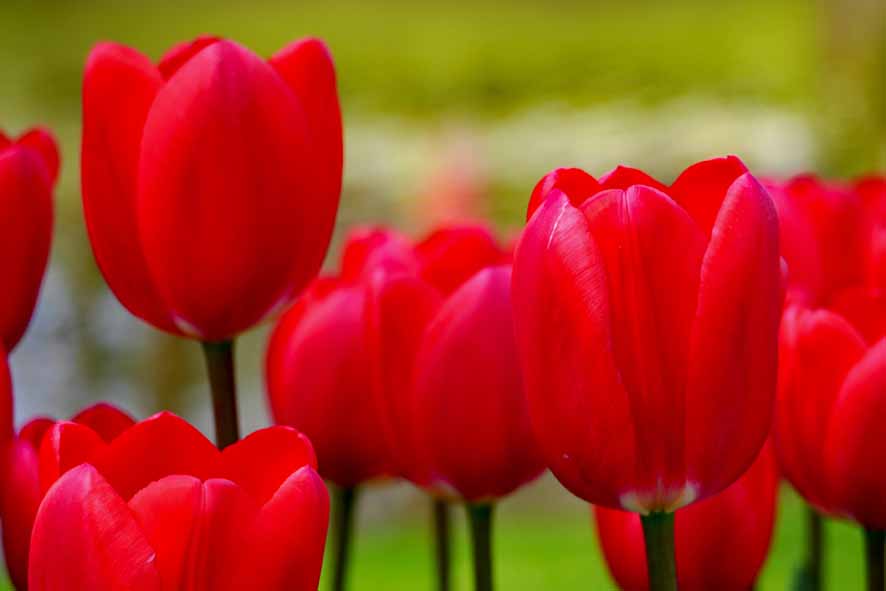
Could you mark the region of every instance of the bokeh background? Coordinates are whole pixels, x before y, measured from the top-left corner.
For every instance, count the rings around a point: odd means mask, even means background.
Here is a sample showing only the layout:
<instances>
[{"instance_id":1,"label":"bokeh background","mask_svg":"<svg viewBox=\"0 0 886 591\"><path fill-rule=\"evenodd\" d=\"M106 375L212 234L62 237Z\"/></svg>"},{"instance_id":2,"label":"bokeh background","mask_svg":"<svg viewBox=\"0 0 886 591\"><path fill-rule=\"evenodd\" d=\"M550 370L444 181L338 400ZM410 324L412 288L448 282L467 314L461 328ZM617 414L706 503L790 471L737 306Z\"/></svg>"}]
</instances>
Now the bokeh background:
<instances>
[{"instance_id":1,"label":"bokeh background","mask_svg":"<svg viewBox=\"0 0 886 591\"><path fill-rule=\"evenodd\" d=\"M85 59L92 44L105 39L127 43L156 58L173 43L207 32L230 37L266 56L300 35L321 35L331 46L337 63L346 129L345 181L336 241L327 263L333 266L342 235L355 224L384 222L415 235L455 217L488 218L506 239L518 231L533 183L554 166L580 166L597 175L622 162L649 170L668 182L687 164L714 155L738 153L757 175L777 177L808 170L843 178L886 167L886 7L882 0L749 0L734 3L695 0L495 2L490 0L429 2L337 0L309 2L255 0L175 1L0 1L0 126L14 134L37 122L56 130L64 151L51 264L31 331L12 357L18 424L39 413L65 417L91 400L112 399L140 418L168 407L210 433L208 395L198 346L151 330L126 313L104 286L88 246L79 195L80 80ZM588 509L546 476L502 503L496 525L496 568L501 590L613 589L595 544ZM362 495L351 587L353 591L432 589L429 509L423 496L399 483L380 483ZM803 513L795 494L784 488L775 542L758 589L786 589L802 553ZM242 418L246 431L266 425L262 361L268 326L241 337L238 346ZM861 589L862 537L846 524L829 522L826 575L832 589ZM468 589L468 553L462 513L456 516L456 589Z\"/></svg>"}]
</instances>

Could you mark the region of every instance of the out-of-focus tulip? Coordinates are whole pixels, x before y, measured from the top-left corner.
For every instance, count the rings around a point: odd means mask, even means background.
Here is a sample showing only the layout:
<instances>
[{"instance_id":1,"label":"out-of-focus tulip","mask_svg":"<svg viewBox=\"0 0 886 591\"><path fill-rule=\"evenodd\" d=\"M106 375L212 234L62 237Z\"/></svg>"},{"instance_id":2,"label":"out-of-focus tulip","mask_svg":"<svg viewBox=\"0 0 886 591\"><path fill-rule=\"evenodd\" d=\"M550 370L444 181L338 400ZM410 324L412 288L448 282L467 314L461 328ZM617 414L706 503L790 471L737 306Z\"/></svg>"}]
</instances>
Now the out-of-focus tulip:
<instances>
[{"instance_id":1,"label":"out-of-focus tulip","mask_svg":"<svg viewBox=\"0 0 886 591\"><path fill-rule=\"evenodd\" d=\"M881 423L886 409L886 301L883 292L861 288L849 288L835 295L831 308L812 309L798 304L785 310L780 338L779 396L776 413L775 438L779 461L785 475L806 500L825 512L850 517L870 529L886 530L886 474L876 468L886 452Z\"/></svg>"},{"instance_id":2,"label":"out-of-focus tulip","mask_svg":"<svg viewBox=\"0 0 886 591\"><path fill-rule=\"evenodd\" d=\"M570 492L598 505L644 513L673 510L717 493L736 480L752 464L768 434L775 390L777 330L782 298L776 211L768 194L737 158L729 157L694 164L667 188L635 169L619 168L599 181L578 172L555 171L540 183L530 207L531 218L516 249L513 277L514 314L533 426L549 467Z\"/></svg>"},{"instance_id":3,"label":"out-of-focus tulip","mask_svg":"<svg viewBox=\"0 0 886 591\"><path fill-rule=\"evenodd\" d=\"M270 339L267 356L267 389L275 422L293 426L310 438L318 455L321 474L345 489L375 478L402 475L412 469L410 444L401 430L409 428L410 417L403 404L407 398L418 341L440 298L435 289L417 276L418 263L407 239L385 230L357 230L350 236L342 258L342 271L337 277L321 277L279 322Z\"/></svg>"},{"instance_id":4,"label":"out-of-focus tulip","mask_svg":"<svg viewBox=\"0 0 886 591\"><path fill-rule=\"evenodd\" d=\"M266 61L234 42L206 37L174 47L155 65L143 55L119 44L101 43L93 49L86 65L83 88L82 191L87 227L98 265L114 293L132 313L160 329L208 341L226 341L292 300L316 274L325 255L337 211L341 183L342 129L333 62L323 42L312 38L294 42Z\"/></svg>"},{"instance_id":5,"label":"out-of-focus tulip","mask_svg":"<svg viewBox=\"0 0 886 591\"><path fill-rule=\"evenodd\" d=\"M766 186L775 204L779 216L781 253L788 266L788 301L817 305L828 301L836 291L861 280L863 272L860 256L863 240L857 228L863 216L862 203L855 193L838 184L824 181L812 175L799 175L783 183L767 181Z\"/></svg>"},{"instance_id":6,"label":"out-of-focus tulip","mask_svg":"<svg viewBox=\"0 0 886 591\"><path fill-rule=\"evenodd\" d=\"M221 452L186 421L164 412L128 428L108 443L89 428L73 423L56 423L44 434L39 455L41 476L45 466L59 475L39 505L32 532L28 579L31 591L76 588L102 590L124 589L165 591L187 587L217 589L317 590L328 517L328 494L314 469L315 458L307 438L287 427L274 427L256 432Z\"/></svg>"},{"instance_id":7,"label":"out-of-focus tulip","mask_svg":"<svg viewBox=\"0 0 886 591\"><path fill-rule=\"evenodd\" d=\"M726 490L676 513L675 520L676 556L679 588L684 591L704 591L714 589L725 591L745 591L752 588L768 553L774 527L778 484L778 476L774 457L768 444L750 469ZM642 591L648 588L644 539L639 516L625 511L595 507L597 534L611 574L622 590L629 591Z\"/></svg>"},{"instance_id":8,"label":"out-of-focus tulip","mask_svg":"<svg viewBox=\"0 0 886 591\"><path fill-rule=\"evenodd\" d=\"M0 270L4 277L3 295L0 299L0 341L7 352L11 352L23 335L30 321L39 293L49 254L53 222L52 190L59 171L59 156L55 140L49 131L42 128L35 128L12 140L0 131Z\"/></svg>"},{"instance_id":9,"label":"out-of-focus tulip","mask_svg":"<svg viewBox=\"0 0 886 591\"><path fill-rule=\"evenodd\" d=\"M2 519L5 560L12 580L17 589L27 589L27 569L31 532L36 512L46 490L58 476L76 462L90 460L83 446L74 455L69 454L69 442L76 440L89 443L110 442L135 423L128 414L108 404L101 403L84 409L68 421L56 421L43 417L33 419L23 427L15 437L6 452L3 482L4 488L0 498L0 515Z\"/></svg>"},{"instance_id":10,"label":"out-of-focus tulip","mask_svg":"<svg viewBox=\"0 0 886 591\"><path fill-rule=\"evenodd\" d=\"M880 290L886 290L886 175L871 175L857 180L853 185L854 192L860 200L865 211L865 215L862 221L863 227L865 277L867 285Z\"/></svg>"},{"instance_id":11,"label":"out-of-focus tulip","mask_svg":"<svg viewBox=\"0 0 886 591\"><path fill-rule=\"evenodd\" d=\"M483 502L504 496L540 474L544 466L531 431L513 326L510 290L511 269L509 265L485 267L472 276L448 297L430 322L423 336L416 362L415 398L412 402L420 449L426 454L431 487L454 491L458 497L471 502Z\"/></svg>"}]
</instances>

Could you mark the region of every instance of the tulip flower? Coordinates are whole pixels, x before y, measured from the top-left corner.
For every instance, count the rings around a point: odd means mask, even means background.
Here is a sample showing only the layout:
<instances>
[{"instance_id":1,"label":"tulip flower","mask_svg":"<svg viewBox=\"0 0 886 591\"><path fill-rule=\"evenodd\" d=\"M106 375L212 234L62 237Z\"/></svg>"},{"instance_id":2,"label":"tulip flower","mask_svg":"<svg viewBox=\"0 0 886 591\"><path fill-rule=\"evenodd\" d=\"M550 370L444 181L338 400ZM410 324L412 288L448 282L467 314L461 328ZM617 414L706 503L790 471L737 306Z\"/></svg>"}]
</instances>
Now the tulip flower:
<instances>
[{"instance_id":1,"label":"tulip flower","mask_svg":"<svg viewBox=\"0 0 886 591\"><path fill-rule=\"evenodd\" d=\"M404 237L384 230L360 230L352 234L345 247L339 276L320 278L281 320L270 339L267 361L268 391L274 419L306 433L315 444L322 474L340 487L336 513L350 515L354 489L364 482L387 477L406 477L437 492L455 490L461 497L482 502L506 494L542 470L528 437L528 420L522 413L522 387L512 335L507 270L481 271L502 261L504 254L485 227L465 225L441 228L413 247ZM441 419L422 414L424 402L440 409L443 400L433 384L440 372L461 383L472 389L447 396L464 396L466 402L452 405L451 420L463 410L458 428L468 433L474 423L486 423L487 437L478 434L484 456L469 473L456 474L458 449L439 449L431 453L418 432L436 429ZM444 367L459 347L476 347L475 360L493 363L482 374L490 379L457 374L477 373L474 366ZM445 530L448 520L442 503L434 508L441 534L438 540L440 571L448 573ZM469 323L458 325L458 308L474 310ZM415 360L421 349L423 358L421 378ZM489 400L478 407L480 392ZM448 296L454 303L442 303Z\"/></svg>"},{"instance_id":2,"label":"tulip flower","mask_svg":"<svg viewBox=\"0 0 886 591\"><path fill-rule=\"evenodd\" d=\"M768 435L775 388L777 330L782 298L777 217L769 195L736 157L695 163L666 188L641 172L621 167L598 181L587 175L555 171L539 184L530 206L530 219L515 252L513 281L515 327L525 375L530 418L548 466L569 491L594 504L641 513L648 537L659 541L648 554L654 590L675 584L672 545L673 511L725 489L749 468Z\"/></svg>"},{"instance_id":3,"label":"tulip flower","mask_svg":"<svg viewBox=\"0 0 886 591\"><path fill-rule=\"evenodd\" d=\"M333 62L323 42L315 39L297 40L266 61L239 45L223 39L204 37L174 47L156 65L137 51L111 42L96 45L87 62L83 86L82 184L84 212L95 257L108 284L123 305L135 315L162 330L204 341L214 395L219 444L226 445L238 438L231 340L293 300L317 273L327 250L336 215L341 185L342 129Z\"/></svg>"},{"instance_id":4,"label":"tulip flower","mask_svg":"<svg viewBox=\"0 0 886 591\"><path fill-rule=\"evenodd\" d=\"M31 533L36 512L44 493L64 469L71 467L75 461L92 459L81 453L89 451L84 445L74 458L68 458L68 441L110 443L136 422L123 411L104 402L82 410L68 421L56 421L43 417L33 419L20 430L6 450L3 479L4 489L0 497L0 517L2 524L5 561L14 585L18 589L27 589L28 561Z\"/></svg>"},{"instance_id":5,"label":"tulip flower","mask_svg":"<svg viewBox=\"0 0 886 591\"><path fill-rule=\"evenodd\" d=\"M678 512L675 517L675 537L677 572L680 589L684 591L702 591L714 589L725 591L746 591L752 588L768 553L774 527L777 501L778 477L775 459L770 447L766 446L750 469L734 483L718 494ZM648 588L643 533L639 517L633 513L595 506L596 530L610 572L620 588L629 591L642 591Z\"/></svg>"},{"instance_id":6,"label":"tulip flower","mask_svg":"<svg viewBox=\"0 0 886 591\"><path fill-rule=\"evenodd\" d=\"M7 353L12 351L25 333L35 307L47 263L52 235L53 217L52 191L59 170L59 156L55 140L49 131L42 128L35 128L13 140L0 132L0 227L0 269L4 276L4 294L0 304L0 342Z\"/></svg>"},{"instance_id":7,"label":"tulip flower","mask_svg":"<svg viewBox=\"0 0 886 591\"><path fill-rule=\"evenodd\" d=\"M881 419L886 411L886 300L882 291L857 287L838 292L829 308L811 308L798 304L786 309L782 323L780 340L779 396L776 409L775 438L779 461L785 476L808 502L824 513L850 518L863 526L868 533L869 542L880 547L871 581L871 589L883 587L883 532L886 528L886 511L882 501L886 492L886 478L882 470L875 469L886 450L881 433Z\"/></svg>"},{"instance_id":8,"label":"tulip flower","mask_svg":"<svg viewBox=\"0 0 886 591\"><path fill-rule=\"evenodd\" d=\"M68 588L106 590L121 589L166 591L188 587L215 589L317 590L328 516L328 494L315 470L315 457L307 438L287 427L264 429L221 451L183 420L164 412L127 428L108 443L90 429L71 423L55 424L44 437L40 452L41 475L46 458L59 475L40 502L32 530L28 575L30 591Z\"/></svg>"},{"instance_id":9,"label":"tulip flower","mask_svg":"<svg viewBox=\"0 0 886 591\"><path fill-rule=\"evenodd\" d=\"M771 189L779 214L791 293L782 324L779 402L777 407L776 438L779 461L786 476L810 503L808 557L801 574L812 588L820 588L823 531L819 512L837 514L843 513L825 489L834 477L812 458L822 459L822 438L835 399L839 394L845 373L859 349L873 346L883 333L883 322L878 320L882 286L878 279L880 233L886 224L886 210L883 206L886 185L880 177L871 176L850 185L824 181L810 175L802 175L783 183L771 183ZM866 341L859 345L858 333Z\"/></svg>"}]
</instances>

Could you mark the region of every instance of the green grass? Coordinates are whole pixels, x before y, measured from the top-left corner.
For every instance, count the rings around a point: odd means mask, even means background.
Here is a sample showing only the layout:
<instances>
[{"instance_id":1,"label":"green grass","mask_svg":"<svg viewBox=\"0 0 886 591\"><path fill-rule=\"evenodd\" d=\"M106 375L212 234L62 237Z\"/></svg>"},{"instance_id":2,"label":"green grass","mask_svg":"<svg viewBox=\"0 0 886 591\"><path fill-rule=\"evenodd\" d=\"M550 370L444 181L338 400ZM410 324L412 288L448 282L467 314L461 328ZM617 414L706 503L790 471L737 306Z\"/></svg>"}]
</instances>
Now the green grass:
<instances>
[{"instance_id":1,"label":"green grass","mask_svg":"<svg viewBox=\"0 0 886 591\"><path fill-rule=\"evenodd\" d=\"M508 591L615 589L597 546L587 507L544 483L501 503L495 517L495 572L498 588ZM420 510L387 522L363 523L355 543L351 575L351 591L418 591L434 589L429 521ZM786 485L782 490L780 509L771 551L757 588L761 591L790 590L795 569L804 553L804 504ZM825 567L826 589L863 589L863 558L862 535L858 529L845 522L828 521L826 525L827 550ZM464 512L459 507L453 514L456 527L454 550L454 590L471 590L469 552ZM526 498L541 494L541 488L550 500L542 506L532 502L528 508ZM329 584L324 579L321 589Z\"/></svg>"}]
</instances>

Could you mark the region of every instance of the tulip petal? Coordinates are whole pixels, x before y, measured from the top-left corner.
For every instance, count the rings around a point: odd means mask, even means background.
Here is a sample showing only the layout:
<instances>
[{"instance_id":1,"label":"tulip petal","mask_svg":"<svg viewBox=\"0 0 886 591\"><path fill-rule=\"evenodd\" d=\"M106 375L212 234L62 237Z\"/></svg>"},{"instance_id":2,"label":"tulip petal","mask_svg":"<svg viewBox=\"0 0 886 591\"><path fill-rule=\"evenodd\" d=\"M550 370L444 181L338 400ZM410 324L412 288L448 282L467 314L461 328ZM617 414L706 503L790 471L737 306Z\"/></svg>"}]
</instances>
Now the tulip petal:
<instances>
[{"instance_id":1,"label":"tulip petal","mask_svg":"<svg viewBox=\"0 0 886 591\"><path fill-rule=\"evenodd\" d=\"M30 321L39 293L49 253L53 223L53 204L48 173L38 152L27 147L13 146L0 152L0 247L0 266L4 279L4 291L0 313L0 342L7 353L11 352L23 335Z\"/></svg>"},{"instance_id":2,"label":"tulip petal","mask_svg":"<svg viewBox=\"0 0 886 591\"><path fill-rule=\"evenodd\" d=\"M92 591L161 591L160 579L155 564L156 556L125 502L91 465L86 464L73 469L66 474L49 490L38 511L33 530L29 566L29 591L56 591L60 589L88 589Z\"/></svg>"},{"instance_id":3,"label":"tulip petal","mask_svg":"<svg viewBox=\"0 0 886 591\"><path fill-rule=\"evenodd\" d=\"M850 370L864 356L865 344L860 334L838 315L822 310L810 311L797 306L785 311L780 330L778 384L778 395L774 434L775 445L781 467L788 480L807 500L821 509L830 510L829 478L824 473L824 445L831 410Z\"/></svg>"},{"instance_id":4,"label":"tulip petal","mask_svg":"<svg viewBox=\"0 0 886 591\"><path fill-rule=\"evenodd\" d=\"M105 448L105 444L101 437L88 427L72 422L61 421L54 424L47 432L43 438L39 451L39 459L41 491L43 493L67 471L81 464L93 461Z\"/></svg>"},{"instance_id":5,"label":"tulip petal","mask_svg":"<svg viewBox=\"0 0 886 591\"><path fill-rule=\"evenodd\" d=\"M883 459L886 455L886 444L883 437L883 418L886 414L886 339L883 338L869 350L850 371L833 406L824 443L824 462L826 477L833 485L833 499L839 511L850 516L866 528L878 530L886 530L886 509L882 500L886 497L886 476L881 468Z\"/></svg>"},{"instance_id":6,"label":"tulip petal","mask_svg":"<svg viewBox=\"0 0 886 591\"><path fill-rule=\"evenodd\" d=\"M416 408L423 445L428 451L434 474L469 502L504 496L540 474L543 468L530 427L516 343L514 338L510 290L511 269L508 265L484 269L477 273L448 298L426 330L416 361Z\"/></svg>"},{"instance_id":7,"label":"tulip petal","mask_svg":"<svg viewBox=\"0 0 886 591\"><path fill-rule=\"evenodd\" d=\"M163 82L161 75L145 56L124 46L110 43L101 43L92 50L87 61L83 85L83 130L81 163L83 206L89 236L97 263L114 294L130 312L157 327L170 332L177 333L168 310L158 293L150 276L139 240L136 213L137 171L143 128L151 105Z\"/></svg>"},{"instance_id":8,"label":"tulip petal","mask_svg":"<svg viewBox=\"0 0 886 591\"><path fill-rule=\"evenodd\" d=\"M136 423L133 418L125 412L108 403L98 403L82 410L73 417L70 421L89 427L107 443L109 443Z\"/></svg>"},{"instance_id":9,"label":"tulip petal","mask_svg":"<svg viewBox=\"0 0 886 591\"><path fill-rule=\"evenodd\" d=\"M159 91L148 115L142 138L137 201L139 233L148 266L165 301L175 314L177 324L190 335L208 341L226 340L254 325L277 306L293 296L293 271L322 258L326 244L302 243L306 234L314 235L318 226L331 225L328 203L315 193L304 118L293 95L270 67L251 52L229 41L218 41L193 56Z\"/></svg>"},{"instance_id":10,"label":"tulip petal","mask_svg":"<svg viewBox=\"0 0 886 591\"><path fill-rule=\"evenodd\" d=\"M406 238L395 232L380 228L359 228L348 233L341 257L341 265L339 277L343 281L355 281L360 279L364 272L370 272L378 266L393 270L413 270L416 266L416 258L411 245Z\"/></svg>"},{"instance_id":11,"label":"tulip petal","mask_svg":"<svg viewBox=\"0 0 886 591\"><path fill-rule=\"evenodd\" d=\"M667 187L641 170L634 168L620 165L608 173L599 178L601 189L619 189L626 190L630 187L636 185L644 185L658 190L665 193L668 191Z\"/></svg>"},{"instance_id":12,"label":"tulip petal","mask_svg":"<svg viewBox=\"0 0 886 591\"><path fill-rule=\"evenodd\" d=\"M270 341L267 361L268 391L276 423L293 426L309 438L316 452L321 474L341 486L350 486L393 471L384 438L379 436L382 429L382 410L372 391L370 362L364 326L366 295L362 286L338 288L321 299L300 300L280 321Z\"/></svg>"},{"instance_id":13,"label":"tulip petal","mask_svg":"<svg viewBox=\"0 0 886 591\"><path fill-rule=\"evenodd\" d=\"M291 475L268 502L262 507L253 526L246 535L245 552L234 564L235 572L221 589L233 591L250 588L272 591L314 591L318 588L326 537L329 514L329 497L323 481L311 467L306 466Z\"/></svg>"},{"instance_id":14,"label":"tulip petal","mask_svg":"<svg viewBox=\"0 0 886 591\"><path fill-rule=\"evenodd\" d=\"M211 479L203 483L198 479L190 476L172 475L150 484L131 499L129 505L157 554L156 564L161 576L164 589L228 589L231 573L243 559L249 545L246 535L256 515L257 507L241 488L228 480ZM249 569L256 565L249 562Z\"/></svg>"},{"instance_id":15,"label":"tulip petal","mask_svg":"<svg viewBox=\"0 0 886 591\"><path fill-rule=\"evenodd\" d=\"M20 146L28 147L36 151L40 156L45 167L50 182L50 186L54 186L58 178L60 163L60 157L56 140L52 133L48 129L41 127L36 127L29 130L17 139L15 143Z\"/></svg>"},{"instance_id":16,"label":"tulip petal","mask_svg":"<svg viewBox=\"0 0 886 591\"><path fill-rule=\"evenodd\" d=\"M55 420L47 417L38 417L31 420L22 427L19 432L18 438L27 441L35 450L39 450L44 436L56 422Z\"/></svg>"},{"instance_id":17,"label":"tulip petal","mask_svg":"<svg viewBox=\"0 0 886 591\"><path fill-rule=\"evenodd\" d=\"M36 450L28 440L17 438L9 444L2 464L4 472L2 476L3 490L0 496L0 516L2 520L3 547L6 565L11 579L16 589L26 589L28 577L28 559L32 527L42 496L39 479L39 464Z\"/></svg>"},{"instance_id":18,"label":"tulip petal","mask_svg":"<svg viewBox=\"0 0 886 591\"><path fill-rule=\"evenodd\" d=\"M598 246L607 277L610 322L612 326L612 349L621 380L628 395L637 443L636 470L636 488L628 493L638 496L645 509L673 509L672 503L685 502L684 496L694 494L686 489L683 428L686 410L683 397L689 360L689 343L705 239L692 219L665 194L646 186L636 185L625 191L609 190L589 199L580 207L587 217L589 230Z\"/></svg>"},{"instance_id":19,"label":"tulip petal","mask_svg":"<svg viewBox=\"0 0 886 591\"><path fill-rule=\"evenodd\" d=\"M317 460L310 442L307 437L290 427L276 426L257 431L223 450L222 457L227 477L245 489L260 505L266 502L277 490L284 480L303 466L317 467Z\"/></svg>"},{"instance_id":20,"label":"tulip petal","mask_svg":"<svg viewBox=\"0 0 886 591\"><path fill-rule=\"evenodd\" d=\"M555 190L564 193L574 206L578 206L591 196L603 189L596 179L580 168L558 168L545 175L535 186L531 195L527 210L527 220L529 220L547 197Z\"/></svg>"},{"instance_id":21,"label":"tulip petal","mask_svg":"<svg viewBox=\"0 0 886 591\"><path fill-rule=\"evenodd\" d=\"M516 249L512 283L514 319L533 427L549 467L566 488L584 500L619 508L621 493L633 484L633 466L636 454L633 422L625 393L612 355L607 280L600 250L589 232L587 220L562 192L554 192L541 206L528 224Z\"/></svg>"},{"instance_id":22,"label":"tulip petal","mask_svg":"<svg viewBox=\"0 0 886 591\"><path fill-rule=\"evenodd\" d=\"M462 225L445 227L433 232L426 238L416 245L415 250L420 263L420 275L444 294L451 294L481 269L505 262L505 253L497 243L491 231L485 226Z\"/></svg>"},{"instance_id":23,"label":"tulip petal","mask_svg":"<svg viewBox=\"0 0 886 591\"><path fill-rule=\"evenodd\" d=\"M335 222L341 190L343 159L343 131L334 64L329 50L321 39L306 38L294 42L277 52L268 62L294 94L303 109L310 136L310 153L316 164L311 169L315 176L315 192L305 198L313 200L311 222L300 228L300 232L289 237L292 247L304 260L297 267L292 282L298 292L319 270L325 256Z\"/></svg>"},{"instance_id":24,"label":"tulip petal","mask_svg":"<svg viewBox=\"0 0 886 591\"><path fill-rule=\"evenodd\" d=\"M163 55L158 63L157 68L166 81L170 78L189 60L206 47L221 40L218 36L202 35L191 41L187 41L177 44L171 48Z\"/></svg>"},{"instance_id":25,"label":"tulip petal","mask_svg":"<svg viewBox=\"0 0 886 591\"><path fill-rule=\"evenodd\" d=\"M782 297L777 218L773 204L765 191L750 174L738 178L727 191L712 231L701 272L697 309L693 325L686 401L686 461L691 478L702 485L701 497L723 489L745 472L757 455L770 430L776 383L777 337Z\"/></svg>"},{"instance_id":26,"label":"tulip petal","mask_svg":"<svg viewBox=\"0 0 886 591\"><path fill-rule=\"evenodd\" d=\"M440 296L434 288L412 274L391 272L384 269L376 269L367 280L365 309L366 335L373 390L385 410L381 414L382 433L390 453L398 464L400 475L420 483L425 480L417 446L417 436L411 392L415 359L425 328L440 304Z\"/></svg>"},{"instance_id":27,"label":"tulip petal","mask_svg":"<svg viewBox=\"0 0 886 591\"><path fill-rule=\"evenodd\" d=\"M95 463L100 472L124 499L129 499L148 484L169 475L190 475L202 480L223 475L220 451L195 428L182 419L168 412L161 412L131 427L115 439Z\"/></svg>"},{"instance_id":28,"label":"tulip petal","mask_svg":"<svg viewBox=\"0 0 886 591\"><path fill-rule=\"evenodd\" d=\"M667 191L696 221L706 235L710 235L727 192L737 178L747 173L747 169L740 159L733 155L721 158L716 158L694 164L682 172Z\"/></svg>"}]
</instances>

